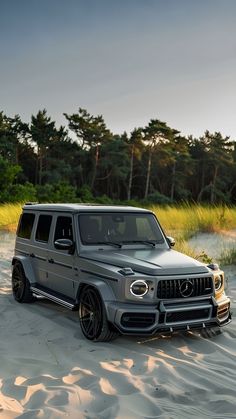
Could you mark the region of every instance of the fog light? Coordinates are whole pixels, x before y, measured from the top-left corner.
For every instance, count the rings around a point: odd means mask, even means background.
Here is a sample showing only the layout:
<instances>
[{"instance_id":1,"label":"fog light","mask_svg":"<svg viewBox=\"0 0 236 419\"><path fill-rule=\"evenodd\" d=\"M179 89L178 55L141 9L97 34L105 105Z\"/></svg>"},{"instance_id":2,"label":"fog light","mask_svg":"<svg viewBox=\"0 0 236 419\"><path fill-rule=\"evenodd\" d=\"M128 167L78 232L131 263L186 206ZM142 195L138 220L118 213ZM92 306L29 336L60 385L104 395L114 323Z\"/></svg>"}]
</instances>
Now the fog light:
<instances>
[{"instance_id":1,"label":"fog light","mask_svg":"<svg viewBox=\"0 0 236 419\"><path fill-rule=\"evenodd\" d=\"M221 275L217 275L217 277L216 275L214 279L215 281L215 291L221 290L219 289L222 287L223 283L223 277Z\"/></svg>"},{"instance_id":2,"label":"fog light","mask_svg":"<svg viewBox=\"0 0 236 419\"><path fill-rule=\"evenodd\" d=\"M142 297L148 292L149 288L148 284L143 280L137 280L133 282L132 282L130 286L130 290L131 294L137 297Z\"/></svg>"}]
</instances>

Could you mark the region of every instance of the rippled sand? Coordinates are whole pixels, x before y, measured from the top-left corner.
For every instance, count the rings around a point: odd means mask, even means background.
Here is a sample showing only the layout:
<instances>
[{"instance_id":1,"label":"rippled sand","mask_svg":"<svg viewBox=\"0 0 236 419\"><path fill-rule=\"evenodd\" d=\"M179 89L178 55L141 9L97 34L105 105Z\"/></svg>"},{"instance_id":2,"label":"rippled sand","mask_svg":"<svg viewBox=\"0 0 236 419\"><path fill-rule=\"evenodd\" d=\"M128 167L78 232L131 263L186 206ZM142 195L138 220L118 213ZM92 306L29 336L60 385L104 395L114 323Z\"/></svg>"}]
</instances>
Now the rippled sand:
<instances>
[{"instance_id":1,"label":"rippled sand","mask_svg":"<svg viewBox=\"0 0 236 419\"><path fill-rule=\"evenodd\" d=\"M84 418L182 418L236 418L236 320L223 330L222 334L205 337L195 334L179 335L146 339L130 337L120 337L115 342L107 344L100 343L94 344L84 339L81 333L76 312L72 312L44 300L31 304L22 305L15 302L12 297L10 287L10 262L14 246L12 234L1 233L0 242L0 361L0 418L32 418L55 419L65 417L77 419ZM232 299L234 313L236 305L236 267L228 267L227 271L229 282L229 293Z\"/></svg>"}]
</instances>

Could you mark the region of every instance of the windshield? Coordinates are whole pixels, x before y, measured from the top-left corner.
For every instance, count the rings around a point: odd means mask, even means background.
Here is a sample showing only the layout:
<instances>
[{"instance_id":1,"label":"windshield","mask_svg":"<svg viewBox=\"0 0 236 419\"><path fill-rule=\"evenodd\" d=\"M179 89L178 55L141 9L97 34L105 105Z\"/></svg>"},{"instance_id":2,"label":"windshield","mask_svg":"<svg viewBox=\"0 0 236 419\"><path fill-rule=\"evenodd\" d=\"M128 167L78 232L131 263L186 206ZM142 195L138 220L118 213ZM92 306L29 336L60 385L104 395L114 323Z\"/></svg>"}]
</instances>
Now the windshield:
<instances>
[{"instance_id":1,"label":"windshield","mask_svg":"<svg viewBox=\"0 0 236 419\"><path fill-rule=\"evenodd\" d=\"M133 243L136 244L141 243L154 245L158 243L164 243L164 239L163 234L153 214L147 213L129 213L114 212L110 213L101 213L79 214L79 222L80 234L82 243L86 245L99 244L116 245L129 244Z\"/></svg>"}]
</instances>

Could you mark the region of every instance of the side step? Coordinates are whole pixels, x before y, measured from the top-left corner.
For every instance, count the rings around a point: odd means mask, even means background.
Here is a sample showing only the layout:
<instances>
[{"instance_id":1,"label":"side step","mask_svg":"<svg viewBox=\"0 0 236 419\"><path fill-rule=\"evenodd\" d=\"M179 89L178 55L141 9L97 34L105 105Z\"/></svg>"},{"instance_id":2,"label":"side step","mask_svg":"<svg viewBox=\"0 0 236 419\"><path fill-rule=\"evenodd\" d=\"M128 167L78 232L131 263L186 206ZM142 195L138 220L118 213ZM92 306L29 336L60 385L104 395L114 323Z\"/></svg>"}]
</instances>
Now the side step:
<instances>
[{"instance_id":1,"label":"side step","mask_svg":"<svg viewBox=\"0 0 236 419\"><path fill-rule=\"evenodd\" d=\"M33 284L30 288L32 292L36 295L38 295L46 298L54 302L71 310L76 310L78 307L73 299L65 296L59 293L57 293L53 291L43 287L37 284Z\"/></svg>"}]
</instances>

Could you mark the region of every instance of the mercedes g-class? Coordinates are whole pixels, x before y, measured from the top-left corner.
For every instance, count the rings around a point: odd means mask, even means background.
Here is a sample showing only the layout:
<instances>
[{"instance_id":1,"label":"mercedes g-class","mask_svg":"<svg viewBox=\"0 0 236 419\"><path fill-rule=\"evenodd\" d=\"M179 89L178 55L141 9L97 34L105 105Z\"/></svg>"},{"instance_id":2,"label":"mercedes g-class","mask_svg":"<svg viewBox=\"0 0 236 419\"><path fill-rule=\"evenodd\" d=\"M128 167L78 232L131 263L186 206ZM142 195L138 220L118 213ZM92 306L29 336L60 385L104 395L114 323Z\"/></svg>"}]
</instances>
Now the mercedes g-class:
<instances>
[{"instance_id":1,"label":"mercedes g-class","mask_svg":"<svg viewBox=\"0 0 236 419\"><path fill-rule=\"evenodd\" d=\"M37 296L42 296L72 310L77 310L82 332L86 338L95 341L108 341L115 338L117 334L140 335L149 335L180 330L204 329L228 324L231 318L230 309L230 300L226 295L224 289L224 272L215 264L206 265L173 249L174 239L166 236L155 215L152 211L139 208L122 206L103 206L83 204L26 204L20 219L16 237L15 252L12 262L12 289L15 300L21 303L29 303L37 300Z\"/></svg>"}]
</instances>

